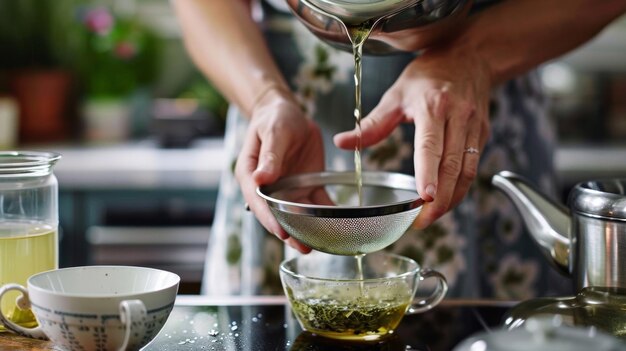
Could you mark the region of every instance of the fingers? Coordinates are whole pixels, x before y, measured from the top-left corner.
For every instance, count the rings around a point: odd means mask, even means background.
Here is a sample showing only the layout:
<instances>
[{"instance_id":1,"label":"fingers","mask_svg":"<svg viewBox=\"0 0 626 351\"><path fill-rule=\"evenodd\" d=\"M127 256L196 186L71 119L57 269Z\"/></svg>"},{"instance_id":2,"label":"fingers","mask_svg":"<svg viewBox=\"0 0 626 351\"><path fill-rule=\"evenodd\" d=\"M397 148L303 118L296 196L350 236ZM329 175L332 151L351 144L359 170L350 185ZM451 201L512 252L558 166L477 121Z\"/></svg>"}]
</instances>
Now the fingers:
<instances>
[{"instance_id":1,"label":"fingers","mask_svg":"<svg viewBox=\"0 0 626 351\"><path fill-rule=\"evenodd\" d=\"M335 205L335 202L332 200L325 187L318 187L312 191L310 198L311 198L311 203L319 205L325 205L330 206Z\"/></svg>"},{"instance_id":2,"label":"fingers","mask_svg":"<svg viewBox=\"0 0 626 351\"><path fill-rule=\"evenodd\" d=\"M465 153L466 146L478 147L480 137L480 123L475 123L475 109L472 104L463 102L456 102L454 106L448 106L443 109L449 114L445 128L444 150L438 167L437 191L434 201L426 205L422 210L414 226L418 228L426 227L447 212L455 203L458 199L463 197L475 176L478 159L478 154L469 154Z\"/></svg>"},{"instance_id":3,"label":"fingers","mask_svg":"<svg viewBox=\"0 0 626 351\"><path fill-rule=\"evenodd\" d=\"M311 248L291 237L290 237L284 241L293 248L304 254L311 252L312 250Z\"/></svg>"},{"instance_id":4,"label":"fingers","mask_svg":"<svg viewBox=\"0 0 626 351\"><path fill-rule=\"evenodd\" d=\"M369 115L362 119L361 124L361 142L363 147L371 146L386 138L404 118L400 96L392 91L388 91L383 97L378 105L371 111ZM354 149L358 141L358 132L355 128L354 130L344 132L336 134L333 140L336 146L343 149Z\"/></svg>"},{"instance_id":5,"label":"fingers","mask_svg":"<svg viewBox=\"0 0 626 351\"><path fill-rule=\"evenodd\" d=\"M243 195L251 210L260 222L267 230L283 240L287 239L289 236L279 224L274 217L264 200L256 194L256 189L259 184L252 175L257 170L259 165L260 151L262 149L261 142L254 128L249 128L248 133L239 156L236 163L235 173L241 188ZM272 163L276 160L271 160L267 167L276 167Z\"/></svg>"},{"instance_id":6,"label":"fingers","mask_svg":"<svg viewBox=\"0 0 626 351\"><path fill-rule=\"evenodd\" d=\"M269 128L265 131L260 144L260 148L258 156L258 163L252 175L254 179L259 185L266 184L273 182L281 176L285 155L289 149L290 141L289 133L285 132L281 133L280 125L273 128Z\"/></svg>"},{"instance_id":7,"label":"fingers","mask_svg":"<svg viewBox=\"0 0 626 351\"><path fill-rule=\"evenodd\" d=\"M411 109L407 110L407 114L413 116L415 127L415 145L414 158L415 174L417 191L424 200L429 202L434 200L438 190L438 177L439 167L443 153L444 145L444 134L448 109L448 96L446 92L437 90L427 96L425 103L417 106L412 106Z\"/></svg>"},{"instance_id":8,"label":"fingers","mask_svg":"<svg viewBox=\"0 0 626 351\"><path fill-rule=\"evenodd\" d=\"M476 121L470 124L467 138L466 147L472 147L478 149L480 153L464 153L462 170L452 199L451 207L455 206L464 198L477 175L480 157L487 141L489 136L489 127L487 122L482 123L481 121L487 121L486 110L485 108L483 112L479 112L484 116L476 115Z\"/></svg>"}]
</instances>

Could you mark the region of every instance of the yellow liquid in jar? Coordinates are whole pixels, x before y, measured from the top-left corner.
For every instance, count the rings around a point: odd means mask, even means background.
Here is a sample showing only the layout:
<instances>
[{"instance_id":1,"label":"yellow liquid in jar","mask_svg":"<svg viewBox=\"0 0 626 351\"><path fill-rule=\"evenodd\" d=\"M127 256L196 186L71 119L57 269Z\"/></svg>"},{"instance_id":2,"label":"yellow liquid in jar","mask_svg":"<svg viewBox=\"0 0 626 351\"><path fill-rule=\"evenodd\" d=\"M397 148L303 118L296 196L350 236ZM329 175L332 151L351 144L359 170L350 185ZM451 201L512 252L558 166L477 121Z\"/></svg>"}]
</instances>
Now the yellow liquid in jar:
<instances>
[{"instance_id":1,"label":"yellow liquid in jar","mask_svg":"<svg viewBox=\"0 0 626 351\"><path fill-rule=\"evenodd\" d=\"M28 278L33 274L58 268L58 235L56 227L44 223L22 222L0 222L0 285L11 283L16 283L26 287ZM27 327L32 327L36 325L36 320L30 311L20 311L15 304L15 299L22 294L16 291L11 291L3 296L0 307L4 315L18 324ZM4 330L1 324L0 330Z\"/></svg>"}]
</instances>

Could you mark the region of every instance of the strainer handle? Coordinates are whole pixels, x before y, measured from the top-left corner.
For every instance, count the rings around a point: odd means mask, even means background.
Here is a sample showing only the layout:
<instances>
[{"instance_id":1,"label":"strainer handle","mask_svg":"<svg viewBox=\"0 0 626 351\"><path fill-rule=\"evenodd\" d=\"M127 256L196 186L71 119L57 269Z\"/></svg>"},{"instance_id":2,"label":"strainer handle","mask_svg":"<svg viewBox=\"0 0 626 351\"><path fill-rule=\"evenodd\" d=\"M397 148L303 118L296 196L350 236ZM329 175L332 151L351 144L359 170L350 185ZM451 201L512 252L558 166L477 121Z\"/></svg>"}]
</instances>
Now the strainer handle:
<instances>
[{"instance_id":1,"label":"strainer handle","mask_svg":"<svg viewBox=\"0 0 626 351\"><path fill-rule=\"evenodd\" d=\"M434 278L438 280L437 286L431 295L415 303L410 306L406 313L409 314L414 314L424 312L430 310L441 302L445 296L448 290L448 286L446 278L442 274L437 271L430 269L422 269L418 274L419 281L422 281L428 278Z\"/></svg>"}]
</instances>

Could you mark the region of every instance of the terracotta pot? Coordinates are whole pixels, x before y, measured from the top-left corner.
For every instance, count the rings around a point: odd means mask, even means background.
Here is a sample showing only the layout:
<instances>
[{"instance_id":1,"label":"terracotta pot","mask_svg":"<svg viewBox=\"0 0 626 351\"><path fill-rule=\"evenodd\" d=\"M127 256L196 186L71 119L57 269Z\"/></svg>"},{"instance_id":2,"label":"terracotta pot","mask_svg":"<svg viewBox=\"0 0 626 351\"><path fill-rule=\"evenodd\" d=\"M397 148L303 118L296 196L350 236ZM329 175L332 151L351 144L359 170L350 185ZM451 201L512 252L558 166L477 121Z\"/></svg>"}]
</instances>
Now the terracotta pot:
<instances>
[{"instance_id":1,"label":"terracotta pot","mask_svg":"<svg viewBox=\"0 0 626 351\"><path fill-rule=\"evenodd\" d=\"M13 93L18 100L20 113L19 132L20 142L45 142L61 140L67 136L66 118L67 106L71 85L71 77L68 72L60 70L29 70L17 72L12 76L11 85Z\"/></svg>"}]
</instances>

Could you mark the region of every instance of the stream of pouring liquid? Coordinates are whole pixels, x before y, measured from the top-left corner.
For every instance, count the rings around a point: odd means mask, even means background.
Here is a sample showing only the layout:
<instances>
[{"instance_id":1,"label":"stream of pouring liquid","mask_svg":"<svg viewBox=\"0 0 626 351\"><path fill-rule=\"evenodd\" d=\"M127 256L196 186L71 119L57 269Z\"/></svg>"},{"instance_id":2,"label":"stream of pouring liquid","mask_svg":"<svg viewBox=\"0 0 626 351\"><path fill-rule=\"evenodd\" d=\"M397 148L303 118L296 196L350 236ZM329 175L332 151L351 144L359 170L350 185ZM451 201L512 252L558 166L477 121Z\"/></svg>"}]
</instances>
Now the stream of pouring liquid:
<instances>
[{"instance_id":1,"label":"stream of pouring liquid","mask_svg":"<svg viewBox=\"0 0 626 351\"><path fill-rule=\"evenodd\" d=\"M348 35L352 44L354 62L355 104L354 113L355 123L355 127L357 134L357 142L355 147L354 158L357 192L359 206L363 206L362 189L362 164L361 160L362 138L361 122L362 114L361 94L362 80L362 63L363 45L370 33L373 25L370 23L366 22L357 26L349 26L346 24ZM359 286L361 296L364 292L362 261L365 254L359 254L354 256L357 262L357 279L361 281Z\"/></svg>"},{"instance_id":2,"label":"stream of pouring liquid","mask_svg":"<svg viewBox=\"0 0 626 351\"><path fill-rule=\"evenodd\" d=\"M362 164L361 160L362 138L361 122L362 114L361 92L362 84L362 63L363 45L372 29L372 23L366 22L356 26L352 26L346 25L349 37L352 44L354 62L355 104L354 113L355 123L355 127L357 134L357 142L355 147L354 158L356 180L359 207L363 205L362 190Z\"/></svg>"}]
</instances>

